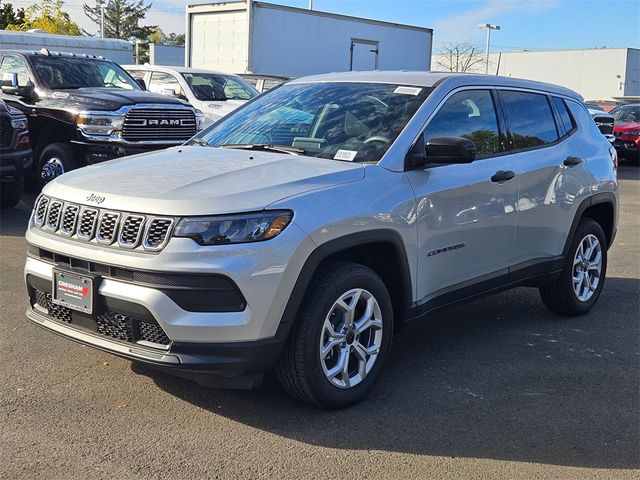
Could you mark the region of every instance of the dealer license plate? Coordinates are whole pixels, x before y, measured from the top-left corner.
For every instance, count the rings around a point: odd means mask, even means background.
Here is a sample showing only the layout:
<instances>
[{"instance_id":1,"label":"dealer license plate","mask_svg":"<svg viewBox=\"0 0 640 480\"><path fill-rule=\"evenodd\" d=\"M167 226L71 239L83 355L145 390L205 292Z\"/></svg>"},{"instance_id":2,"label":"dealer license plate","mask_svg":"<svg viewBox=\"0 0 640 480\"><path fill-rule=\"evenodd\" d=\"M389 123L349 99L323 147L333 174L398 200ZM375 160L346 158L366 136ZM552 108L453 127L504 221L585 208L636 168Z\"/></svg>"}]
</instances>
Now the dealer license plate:
<instances>
[{"instance_id":1,"label":"dealer license plate","mask_svg":"<svg viewBox=\"0 0 640 480\"><path fill-rule=\"evenodd\" d=\"M68 271L53 268L52 303L59 305L78 311L89 314L93 314L94 294L94 279L91 277Z\"/></svg>"}]
</instances>

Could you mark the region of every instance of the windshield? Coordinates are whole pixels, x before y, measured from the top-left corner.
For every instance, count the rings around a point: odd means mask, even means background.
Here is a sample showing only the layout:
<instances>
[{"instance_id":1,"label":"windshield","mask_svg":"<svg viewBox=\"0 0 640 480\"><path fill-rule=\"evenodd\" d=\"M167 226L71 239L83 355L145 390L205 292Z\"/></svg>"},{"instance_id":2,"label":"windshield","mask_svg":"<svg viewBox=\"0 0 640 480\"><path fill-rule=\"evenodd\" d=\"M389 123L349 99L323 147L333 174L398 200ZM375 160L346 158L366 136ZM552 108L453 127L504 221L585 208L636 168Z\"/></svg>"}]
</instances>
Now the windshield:
<instances>
[{"instance_id":1,"label":"windshield","mask_svg":"<svg viewBox=\"0 0 640 480\"><path fill-rule=\"evenodd\" d=\"M218 74L206 73L182 73L183 76L189 85L195 97L201 101L248 100L260 94L255 89L242 79L238 77Z\"/></svg>"},{"instance_id":2,"label":"windshield","mask_svg":"<svg viewBox=\"0 0 640 480\"><path fill-rule=\"evenodd\" d=\"M80 57L51 57L38 55L30 58L38 78L47 89L72 89L88 87L98 87L115 88L131 90L141 90L137 83L119 66L112 61Z\"/></svg>"},{"instance_id":3,"label":"windshield","mask_svg":"<svg viewBox=\"0 0 640 480\"><path fill-rule=\"evenodd\" d=\"M621 106L609 112L614 118L617 123L625 123L640 122L640 104L635 105Z\"/></svg>"},{"instance_id":4,"label":"windshield","mask_svg":"<svg viewBox=\"0 0 640 480\"><path fill-rule=\"evenodd\" d=\"M306 84L288 84L267 93L213 125L193 139L189 144L217 146L258 146L263 145L284 147L309 156L347 161L366 162L375 162L379 161L432 90L422 87L402 86L390 84L348 83L310 83Z\"/></svg>"}]
</instances>

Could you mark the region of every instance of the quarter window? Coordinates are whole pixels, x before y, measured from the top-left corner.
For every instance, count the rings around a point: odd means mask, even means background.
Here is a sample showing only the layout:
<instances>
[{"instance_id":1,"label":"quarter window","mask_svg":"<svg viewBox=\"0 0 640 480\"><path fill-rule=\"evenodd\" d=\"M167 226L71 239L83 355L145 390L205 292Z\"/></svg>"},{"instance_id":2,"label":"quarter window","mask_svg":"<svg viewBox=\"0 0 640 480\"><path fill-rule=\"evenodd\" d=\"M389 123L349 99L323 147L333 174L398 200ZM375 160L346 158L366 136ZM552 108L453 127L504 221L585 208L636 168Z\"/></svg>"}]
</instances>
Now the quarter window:
<instances>
[{"instance_id":1,"label":"quarter window","mask_svg":"<svg viewBox=\"0 0 640 480\"><path fill-rule=\"evenodd\" d=\"M552 111L546 95L526 92L504 90L500 93L507 117L515 148L517 150L540 146L556 141L559 137Z\"/></svg>"},{"instance_id":2,"label":"quarter window","mask_svg":"<svg viewBox=\"0 0 640 480\"><path fill-rule=\"evenodd\" d=\"M425 143L432 138L440 136L454 136L463 137L473 142L476 146L478 156L494 154L502 150L497 119L492 96L489 90L465 90L454 94L446 101L431 120L424 133Z\"/></svg>"},{"instance_id":3,"label":"quarter window","mask_svg":"<svg viewBox=\"0 0 640 480\"><path fill-rule=\"evenodd\" d=\"M574 126L572 119L568 111L565 102L561 98L557 97L552 97L552 100L559 114L560 122L564 130L564 134L566 134L573 130Z\"/></svg>"}]
</instances>

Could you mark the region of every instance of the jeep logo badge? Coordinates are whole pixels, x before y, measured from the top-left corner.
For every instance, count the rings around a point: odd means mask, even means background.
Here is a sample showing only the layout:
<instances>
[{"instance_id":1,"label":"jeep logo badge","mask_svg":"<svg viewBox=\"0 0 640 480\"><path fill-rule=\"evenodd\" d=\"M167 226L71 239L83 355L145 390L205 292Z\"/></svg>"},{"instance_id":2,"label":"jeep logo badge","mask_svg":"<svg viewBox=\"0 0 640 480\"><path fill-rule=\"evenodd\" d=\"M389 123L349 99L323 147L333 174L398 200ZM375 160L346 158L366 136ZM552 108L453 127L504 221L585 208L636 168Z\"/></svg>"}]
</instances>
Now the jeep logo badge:
<instances>
[{"instance_id":1,"label":"jeep logo badge","mask_svg":"<svg viewBox=\"0 0 640 480\"><path fill-rule=\"evenodd\" d=\"M95 203L99 205L105 201L105 197L103 196L95 195L93 192L86 197L86 201Z\"/></svg>"}]
</instances>

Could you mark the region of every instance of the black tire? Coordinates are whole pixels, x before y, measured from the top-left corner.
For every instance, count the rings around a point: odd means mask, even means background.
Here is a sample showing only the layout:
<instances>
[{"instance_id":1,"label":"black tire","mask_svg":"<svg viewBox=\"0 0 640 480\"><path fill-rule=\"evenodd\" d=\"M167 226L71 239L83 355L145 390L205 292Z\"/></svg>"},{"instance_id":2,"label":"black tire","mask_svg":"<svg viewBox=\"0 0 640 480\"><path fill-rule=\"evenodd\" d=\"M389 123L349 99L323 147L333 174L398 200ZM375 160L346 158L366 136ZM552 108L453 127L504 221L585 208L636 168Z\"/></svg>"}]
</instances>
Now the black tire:
<instances>
[{"instance_id":1,"label":"black tire","mask_svg":"<svg viewBox=\"0 0 640 480\"><path fill-rule=\"evenodd\" d=\"M585 217L580 220L568 252L560 278L556 281L540 289L540 295L546 307L558 314L566 316L579 316L588 313L599 298L606 278L607 260L607 240L601 227L596 221ZM581 242L589 235L594 235L600 243L602 259L599 281L591 297L584 301L579 299L574 289L573 281L574 269L574 259Z\"/></svg>"},{"instance_id":2,"label":"black tire","mask_svg":"<svg viewBox=\"0 0 640 480\"><path fill-rule=\"evenodd\" d=\"M20 200L24 191L24 175L20 175L10 182L2 183L0 187L0 208L5 209L5 208L14 207Z\"/></svg>"},{"instance_id":3,"label":"black tire","mask_svg":"<svg viewBox=\"0 0 640 480\"><path fill-rule=\"evenodd\" d=\"M325 408L341 408L359 401L370 392L377 380L390 350L393 333L393 312L391 300L386 286L374 271L362 265L343 262L330 262L320 268L313 278L288 339L276 370L277 376L284 387L294 398ZM332 384L324 373L320 359L320 342L324 321L336 301L347 292L356 288L364 289L374 297L380 307L382 323L382 338L378 355L370 370L359 383L348 388L340 388Z\"/></svg>"},{"instance_id":4,"label":"black tire","mask_svg":"<svg viewBox=\"0 0 640 480\"><path fill-rule=\"evenodd\" d=\"M49 145L43 149L38 162L38 167L36 173L38 183L41 188L58 176L81 166L76 158L74 150L70 144L64 143L55 143Z\"/></svg>"}]
</instances>

